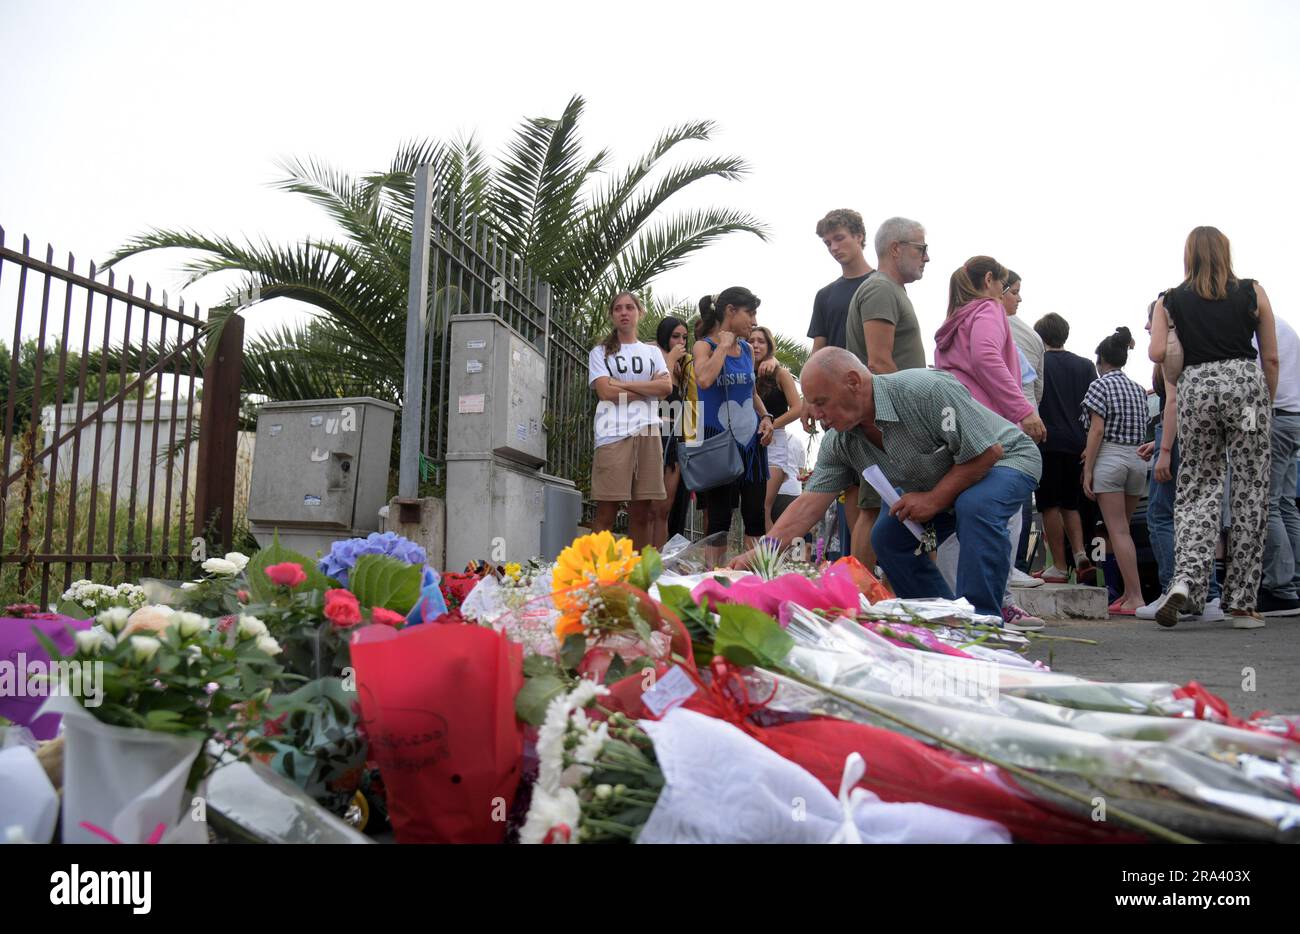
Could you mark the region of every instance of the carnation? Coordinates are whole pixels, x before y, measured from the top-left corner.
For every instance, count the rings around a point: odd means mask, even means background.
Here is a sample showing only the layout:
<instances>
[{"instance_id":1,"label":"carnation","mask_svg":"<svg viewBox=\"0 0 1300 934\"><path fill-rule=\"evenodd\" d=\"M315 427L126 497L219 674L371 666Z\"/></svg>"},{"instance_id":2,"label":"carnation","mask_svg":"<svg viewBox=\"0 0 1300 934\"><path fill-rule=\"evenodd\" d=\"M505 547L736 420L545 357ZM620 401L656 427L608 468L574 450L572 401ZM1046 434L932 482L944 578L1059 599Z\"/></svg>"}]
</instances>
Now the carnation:
<instances>
[{"instance_id":1,"label":"carnation","mask_svg":"<svg viewBox=\"0 0 1300 934\"><path fill-rule=\"evenodd\" d=\"M297 586L307 580L307 576L300 564L293 562L284 562L279 564L268 566L265 570L266 577L275 585L292 588Z\"/></svg>"},{"instance_id":2,"label":"carnation","mask_svg":"<svg viewBox=\"0 0 1300 934\"><path fill-rule=\"evenodd\" d=\"M320 559L319 568L324 574L337 580L346 586L350 572L362 554L375 554L395 558L408 564L423 565L427 558L425 550L419 545L393 532L375 532L364 538L356 538L335 542L328 554Z\"/></svg>"},{"instance_id":3,"label":"carnation","mask_svg":"<svg viewBox=\"0 0 1300 934\"><path fill-rule=\"evenodd\" d=\"M325 592L324 614L337 628L348 628L362 621L359 602L352 593L344 589L332 589Z\"/></svg>"}]
</instances>

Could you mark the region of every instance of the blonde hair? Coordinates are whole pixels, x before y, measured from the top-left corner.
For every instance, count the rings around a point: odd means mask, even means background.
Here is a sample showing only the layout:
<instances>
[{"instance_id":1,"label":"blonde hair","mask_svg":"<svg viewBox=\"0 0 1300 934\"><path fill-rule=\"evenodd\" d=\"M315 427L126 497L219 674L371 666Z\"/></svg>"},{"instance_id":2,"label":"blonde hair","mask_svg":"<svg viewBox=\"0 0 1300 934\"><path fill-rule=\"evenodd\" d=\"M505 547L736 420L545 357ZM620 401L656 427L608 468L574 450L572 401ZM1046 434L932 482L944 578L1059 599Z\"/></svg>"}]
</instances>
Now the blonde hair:
<instances>
[{"instance_id":1,"label":"blonde hair","mask_svg":"<svg viewBox=\"0 0 1300 934\"><path fill-rule=\"evenodd\" d=\"M1184 284L1190 285L1198 296L1206 301L1226 299L1228 285L1237 283L1237 279L1232 269L1230 246L1227 236L1213 226L1201 226L1192 230L1186 240L1184 254L1185 277Z\"/></svg>"}]
</instances>

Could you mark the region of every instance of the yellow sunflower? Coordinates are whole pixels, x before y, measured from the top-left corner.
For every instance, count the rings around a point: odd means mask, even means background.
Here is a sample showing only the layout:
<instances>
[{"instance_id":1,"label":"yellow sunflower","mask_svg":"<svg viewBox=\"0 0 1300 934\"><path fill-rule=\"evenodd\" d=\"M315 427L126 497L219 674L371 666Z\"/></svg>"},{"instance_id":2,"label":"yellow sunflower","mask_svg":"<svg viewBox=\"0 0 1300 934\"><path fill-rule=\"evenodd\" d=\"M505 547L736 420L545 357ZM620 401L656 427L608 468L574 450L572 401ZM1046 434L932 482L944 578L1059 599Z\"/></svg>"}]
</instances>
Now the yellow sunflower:
<instances>
[{"instance_id":1,"label":"yellow sunflower","mask_svg":"<svg viewBox=\"0 0 1300 934\"><path fill-rule=\"evenodd\" d=\"M564 615L554 631L561 640L568 634L582 631L581 617L587 607L586 586L591 584L604 585L625 581L641 560L628 538L615 538L608 530L579 537L559 555L552 576L554 602Z\"/></svg>"}]
</instances>

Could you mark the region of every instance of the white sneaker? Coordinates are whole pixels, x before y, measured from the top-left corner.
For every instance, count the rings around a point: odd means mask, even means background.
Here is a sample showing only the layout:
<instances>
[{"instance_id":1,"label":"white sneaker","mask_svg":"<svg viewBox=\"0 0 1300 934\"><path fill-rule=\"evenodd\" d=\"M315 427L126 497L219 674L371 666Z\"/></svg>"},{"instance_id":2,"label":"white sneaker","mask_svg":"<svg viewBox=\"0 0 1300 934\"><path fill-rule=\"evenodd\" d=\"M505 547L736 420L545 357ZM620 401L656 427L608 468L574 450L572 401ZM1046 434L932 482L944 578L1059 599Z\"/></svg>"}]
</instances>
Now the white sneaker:
<instances>
[{"instance_id":1,"label":"white sneaker","mask_svg":"<svg viewBox=\"0 0 1300 934\"><path fill-rule=\"evenodd\" d=\"M1182 617L1182 611L1187 602L1188 594L1188 586L1180 581L1172 585L1161 604L1156 613L1155 619L1160 626L1168 628L1176 626Z\"/></svg>"},{"instance_id":2,"label":"white sneaker","mask_svg":"<svg viewBox=\"0 0 1300 934\"><path fill-rule=\"evenodd\" d=\"M1005 628L1011 631L1020 632L1035 632L1045 628L1045 620L1029 614L1021 608L1013 604L1006 604L1001 610Z\"/></svg>"},{"instance_id":3,"label":"white sneaker","mask_svg":"<svg viewBox=\"0 0 1300 934\"><path fill-rule=\"evenodd\" d=\"M1149 620L1154 620L1158 611L1168 598L1168 594L1166 593L1150 603L1135 610L1135 617L1140 619ZM1193 619L1192 613L1180 613L1178 617L1179 621L1189 621ZM1207 612L1210 606L1207 603ZM1222 619L1221 610L1219 618ZM1215 603L1217 607L1217 601Z\"/></svg>"},{"instance_id":4,"label":"white sneaker","mask_svg":"<svg viewBox=\"0 0 1300 934\"><path fill-rule=\"evenodd\" d=\"M1027 588L1042 586L1044 583L1043 579L1036 578L1014 567L1010 570L1009 586Z\"/></svg>"},{"instance_id":5,"label":"white sneaker","mask_svg":"<svg viewBox=\"0 0 1300 934\"><path fill-rule=\"evenodd\" d=\"M1226 618L1221 606L1221 602L1220 598L1216 598L1206 603L1203 611L1199 614L1193 615L1192 619L1199 622L1215 622L1224 620Z\"/></svg>"}]
</instances>

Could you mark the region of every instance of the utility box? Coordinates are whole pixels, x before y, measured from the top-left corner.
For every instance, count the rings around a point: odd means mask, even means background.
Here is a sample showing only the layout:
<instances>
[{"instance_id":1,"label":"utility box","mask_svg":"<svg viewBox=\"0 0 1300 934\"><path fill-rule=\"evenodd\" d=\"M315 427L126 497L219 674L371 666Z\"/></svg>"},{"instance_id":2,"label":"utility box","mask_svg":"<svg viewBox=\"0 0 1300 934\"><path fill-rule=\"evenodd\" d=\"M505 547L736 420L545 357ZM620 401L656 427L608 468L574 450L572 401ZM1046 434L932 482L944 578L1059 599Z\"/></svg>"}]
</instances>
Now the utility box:
<instances>
[{"instance_id":1,"label":"utility box","mask_svg":"<svg viewBox=\"0 0 1300 934\"><path fill-rule=\"evenodd\" d=\"M471 560L517 561L522 563L541 553L541 533L545 502L545 485L541 473L500 457L467 457L447 454L447 509L446 568L461 569Z\"/></svg>"},{"instance_id":2,"label":"utility box","mask_svg":"<svg viewBox=\"0 0 1300 934\"><path fill-rule=\"evenodd\" d=\"M448 390L447 453L501 457L534 467L546 463L547 439L543 422L548 388L546 356L542 350L493 314L458 315L451 318Z\"/></svg>"},{"instance_id":3,"label":"utility box","mask_svg":"<svg viewBox=\"0 0 1300 934\"><path fill-rule=\"evenodd\" d=\"M556 559L562 550L571 544L581 523L583 502L581 492L572 481L543 474L544 490L540 556L547 561Z\"/></svg>"},{"instance_id":4,"label":"utility box","mask_svg":"<svg viewBox=\"0 0 1300 934\"><path fill-rule=\"evenodd\" d=\"M277 529L282 543L309 556L328 548L333 541L370 533L379 529L379 509L387 503L387 488L396 406L371 397L266 403L259 412L248 512L250 528L260 544L268 545Z\"/></svg>"}]
</instances>

